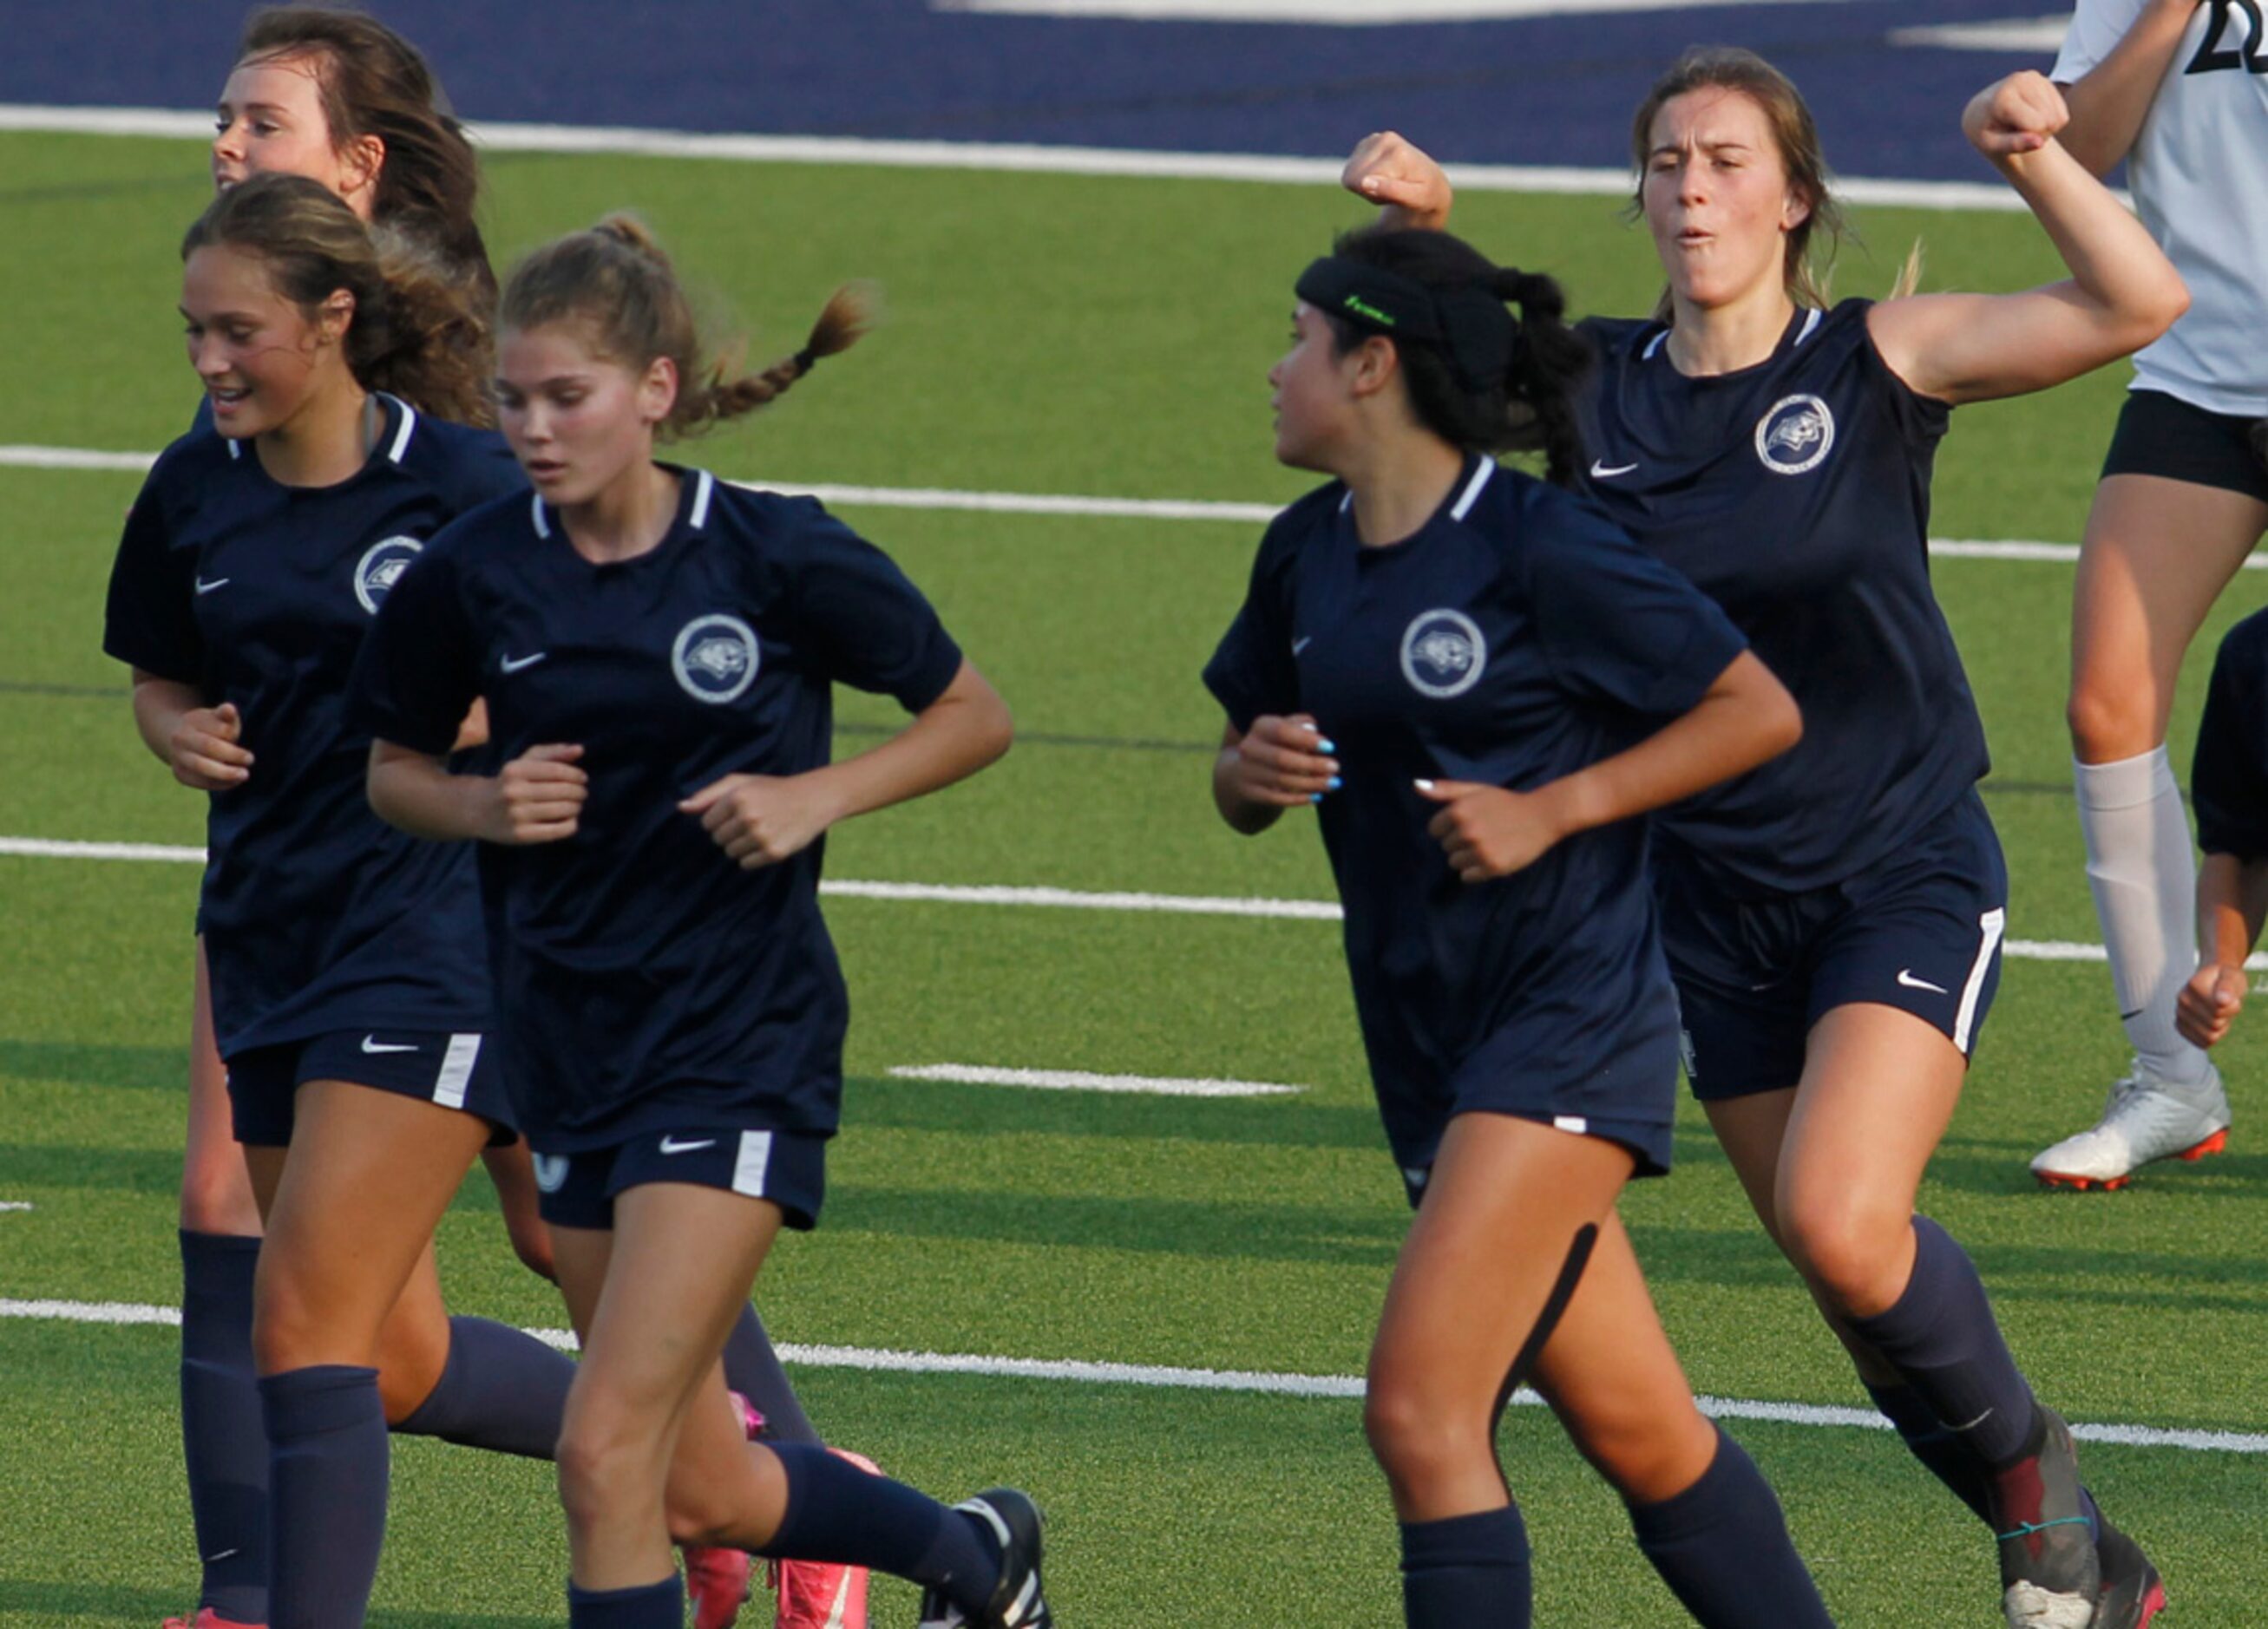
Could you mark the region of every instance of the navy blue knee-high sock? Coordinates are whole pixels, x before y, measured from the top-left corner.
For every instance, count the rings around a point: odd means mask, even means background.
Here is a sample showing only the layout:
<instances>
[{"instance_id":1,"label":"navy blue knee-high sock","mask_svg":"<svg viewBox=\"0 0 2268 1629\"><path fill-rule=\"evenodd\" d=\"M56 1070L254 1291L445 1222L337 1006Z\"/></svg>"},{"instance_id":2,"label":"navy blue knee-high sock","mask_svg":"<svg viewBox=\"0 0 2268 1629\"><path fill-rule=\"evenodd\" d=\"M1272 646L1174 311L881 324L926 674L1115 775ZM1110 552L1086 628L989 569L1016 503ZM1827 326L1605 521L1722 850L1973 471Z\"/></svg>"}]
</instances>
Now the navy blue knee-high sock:
<instances>
[{"instance_id":1,"label":"navy blue knee-high sock","mask_svg":"<svg viewBox=\"0 0 2268 1629\"><path fill-rule=\"evenodd\" d=\"M269 1629L360 1629L383 1541L389 1474L387 1430L374 1369L326 1364L264 1376L259 1381L271 1452Z\"/></svg>"},{"instance_id":2,"label":"navy blue knee-high sock","mask_svg":"<svg viewBox=\"0 0 2268 1629\"><path fill-rule=\"evenodd\" d=\"M181 1229L180 1234L183 1280L180 1396L184 1454L194 1525L203 1574L198 1603L232 1623L261 1624L268 1617L268 1504L269 1448L252 1354L252 1295L260 1239Z\"/></svg>"},{"instance_id":3,"label":"navy blue knee-high sock","mask_svg":"<svg viewBox=\"0 0 2268 1629\"><path fill-rule=\"evenodd\" d=\"M604 1591L585 1591L570 1582L567 1592L570 1629L683 1629L684 1596L681 1579L674 1571L668 1578L652 1585Z\"/></svg>"},{"instance_id":4,"label":"navy blue knee-high sock","mask_svg":"<svg viewBox=\"0 0 2268 1629\"><path fill-rule=\"evenodd\" d=\"M1749 1456L1719 1430L1717 1453L1709 1468L1692 1486L1664 1501L1629 1507L1639 1547L1675 1596L1705 1629L1833 1629L1831 1621L1802 1560L1793 1548L1778 1499Z\"/></svg>"},{"instance_id":5,"label":"navy blue knee-high sock","mask_svg":"<svg viewBox=\"0 0 2268 1629\"><path fill-rule=\"evenodd\" d=\"M823 1440L806 1416L753 1305L746 1306L726 1340L722 1357L727 1385L748 1399L764 1418L763 1439L771 1442L821 1444Z\"/></svg>"},{"instance_id":6,"label":"navy blue knee-high sock","mask_svg":"<svg viewBox=\"0 0 2268 1629\"><path fill-rule=\"evenodd\" d=\"M941 1591L966 1613L983 1611L1000 1577L1000 1556L990 1530L976 1516L948 1508L906 1485L868 1473L823 1449L803 1443L769 1444L787 1474L788 1492L785 1515L771 1541L759 1552L768 1556L859 1566L895 1574Z\"/></svg>"},{"instance_id":7,"label":"navy blue knee-high sock","mask_svg":"<svg viewBox=\"0 0 2268 1629\"><path fill-rule=\"evenodd\" d=\"M1989 1467L2002 1467L2022 1455L2035 1412L2031 1392L2004 1342L1979 1276L1961 1247L1933 1222L1918 1214L1911 1223L1918 1248L1911 1280L1895 1304L1880 1315L1846 1319L1851 1328L1896 1369L1934 1419Z\"/></svg>"},{"instance_id":8,"label":"navy blue knee-high sock","mask_svg":"<svg viewBox=\"0 0 2268 1629\"><path fill-rule=\"evenodd\" d=\"M1879 1386L1869 1383L1866 1388L1879 1410L1890 1423L1913 1457L1989 1525L1992 1523L1990 1503L1991 1482L1988 1468L1962 1437L1942 1427L1913 1391L1904 1385Z\"/></svg>"},{"instance_id":9,"label":"navy blue knee-high sock","mask_svg":"<svg viewBox=\"0 0 2268 1629\"><path fill-rule=\"evenodd\" d=\"M1505 1508L1401 1527L1404 1613L1406 1629L1528 1629L1533 1620L1529 1545L1519 1508L1513 1503Z\"/></svg>"},{"instance_id":10,"label":"navy blue knee-high sock","mask_svg":"<svg viewBox=\"0 0 2268 1629\"><path fill-rule=\"evenodd\" d=\"M574 1361L520 1330L478 1317L453 1317L449 1319L450 1346L444 1372L427 1398L394 1429L406 1435L434 1436L455 1443L546 1460L554 1459L568 1390L577 1371Z\"/></svg>"}]
</instances>

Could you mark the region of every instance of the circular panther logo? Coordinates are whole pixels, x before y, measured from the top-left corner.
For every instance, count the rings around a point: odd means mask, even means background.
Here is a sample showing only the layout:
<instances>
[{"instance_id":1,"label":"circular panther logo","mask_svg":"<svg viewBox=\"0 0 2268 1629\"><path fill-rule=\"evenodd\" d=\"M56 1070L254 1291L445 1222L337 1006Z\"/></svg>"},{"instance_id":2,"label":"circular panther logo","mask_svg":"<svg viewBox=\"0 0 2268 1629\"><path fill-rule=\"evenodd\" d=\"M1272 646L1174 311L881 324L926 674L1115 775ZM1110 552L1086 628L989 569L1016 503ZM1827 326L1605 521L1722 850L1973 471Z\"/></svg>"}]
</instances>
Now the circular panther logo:
<instances>
[{"instance_id":1,"label":"circular panther logo","mask_svg":"<svg viewBox=\"0 0 2268 1629\"><path fill-rule=\"evenodd\" d=\"M423 547L422 540L406 536L394 536L373 545L362 556L356 568L354 584L357 598L366 613L376 614L381 603Z\"/></svg>"},{"instance_id":2,"label":"circular panther logo","mask_svg":"<svg viewBox=\"0 0 2268 1629\"><path fill-rule=\"evenodd\" d=\"M1836 429L1833 415L1826 402L1816 395L1799 394L1778 400L1758 421L1755 433L1756 451L1764 466L1777 473L1793 476L1808 472L1822 463L1834 445Z\"/></svg>"},{"instance_id":3,"label":"circular panther logo","mask_svg":"<svg viewBox=\"0 0 2268 1629\"><path fill-rule=\"evenodd\" d=\"M741 618L714 613L690 620L677 635L672 651L672 667L682 689L703 703L722 704L736 700L747 690L758 673L760 648L754 630Z\"/></svg>"},{"instance_id":4,"label":"circular panther logo","mask_svg":"<svg viewBox=\"0 0 2268 1629\"><path fill-rule=\"evenodd\" d=\"M1419 693L1440 700L1461 695L1478 682L1486 666L1487 644L1476 622L1461 612L1444 608L1423 612L1408 625L1401 647L1401 666L1406 679Z\"/></svg>"}]
</instances>

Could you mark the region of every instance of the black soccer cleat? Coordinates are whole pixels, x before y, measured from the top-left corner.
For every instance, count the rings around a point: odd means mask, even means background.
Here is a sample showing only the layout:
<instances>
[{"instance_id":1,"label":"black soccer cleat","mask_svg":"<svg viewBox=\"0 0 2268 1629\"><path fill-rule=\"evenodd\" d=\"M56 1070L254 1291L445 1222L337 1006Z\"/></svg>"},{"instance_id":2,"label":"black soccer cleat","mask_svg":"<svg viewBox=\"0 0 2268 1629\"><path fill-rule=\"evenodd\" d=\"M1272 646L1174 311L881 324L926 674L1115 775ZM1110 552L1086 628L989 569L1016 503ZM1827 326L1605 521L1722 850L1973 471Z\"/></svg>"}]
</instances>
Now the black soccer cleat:
<instances>
[{"instance_id":1,"label":"black soccer cleat","mask_svg":"<svg viewBox=\"0 0 2268 1629\"><path fill-rule=\"evenodd\" d=\"M2005 1618L2009 1629L2095 1629L2102 1581L2095 1523L2090 1519L2079 1477L2075 1448L2067 1426L2055 1412L2039 1404L2024 1457L1992 1474L1990 1504L1999 1551Z\"/></svg>"},{"instance_id":2,"label":"black soccer cleat","mask_svg":"<svg viewBox=\"0 0 2268 1629\"><path fill-rule=\"evenodd\" d=\"M2161 1578L2139 1545L2098 1515L2099 1537L2097 1545L2102 1589L2091 1629L2146 1629L2167 1602Z\"/></svg>"},{"instance_id":3,"label":"black soccer cleat","mask_svg":"<svg viewBox=\"0 0 2268 1629\"><path fill-rule=\"evenodd\" d=\"M1042 1579L1042 1515L1029 1496L1013 1488L989 1489L954 1508L987 1528L1000 1548L1001 1574L992 1595L980 1616L970 1618L934 1589L924 1592L917 1629L1054 1629L1054 1621L1043 1595Z\"/></svg>"}]
</instances>

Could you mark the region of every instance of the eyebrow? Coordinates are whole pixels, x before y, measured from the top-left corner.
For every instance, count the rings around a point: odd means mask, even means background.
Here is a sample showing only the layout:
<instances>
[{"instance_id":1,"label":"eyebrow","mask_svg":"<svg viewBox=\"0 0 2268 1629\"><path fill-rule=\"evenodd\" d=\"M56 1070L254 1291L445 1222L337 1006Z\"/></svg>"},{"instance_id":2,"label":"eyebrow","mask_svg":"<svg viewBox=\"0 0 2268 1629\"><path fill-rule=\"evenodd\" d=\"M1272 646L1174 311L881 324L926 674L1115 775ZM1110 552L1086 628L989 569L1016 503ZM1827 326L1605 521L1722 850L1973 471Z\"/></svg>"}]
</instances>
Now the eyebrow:
<instances>
[{"instance_id":1,"label":"eyebrow","mask_svg":"<svg viewBox=\"0 0 2268 1629\"><path fill-rule=\"evenodd\" d=\"M263 113L274 114L288 114L288 110L281 104L256 101L245 103L240 111L247 113ZM232 105L224 99L216 103L214 112L224 114L230 113Z\"/></svg>"},{"instance_id":2,"label":"eyebrow","mask_svg":"<svg viewBox=\"0 0 2268 1629\"><path fill-rule=\"evenodd\" d=\"M257 313L242 312L225 311L207 314L202 318L186 306L177 305L177 311L186 322L202 322L208 326L231 322L255 323L260 319Z\"/></svg>"},{"instance_id":3,"label":"eyebrow","mask_svg":"<svg viewBox=\"0 0 2268 1629\"><path fill-rule=\"evenodd\" d=\"M1698 142L1692 144L1705 151L1714 152L1731 151L1754 151L1753 144L1739 139L1721 139ZM1685 143L1665 143L1654 145L1649 151L1649 158L1655 158L1666 153L1675 153L1683 151Z\"/></svg>"}]
</instances>

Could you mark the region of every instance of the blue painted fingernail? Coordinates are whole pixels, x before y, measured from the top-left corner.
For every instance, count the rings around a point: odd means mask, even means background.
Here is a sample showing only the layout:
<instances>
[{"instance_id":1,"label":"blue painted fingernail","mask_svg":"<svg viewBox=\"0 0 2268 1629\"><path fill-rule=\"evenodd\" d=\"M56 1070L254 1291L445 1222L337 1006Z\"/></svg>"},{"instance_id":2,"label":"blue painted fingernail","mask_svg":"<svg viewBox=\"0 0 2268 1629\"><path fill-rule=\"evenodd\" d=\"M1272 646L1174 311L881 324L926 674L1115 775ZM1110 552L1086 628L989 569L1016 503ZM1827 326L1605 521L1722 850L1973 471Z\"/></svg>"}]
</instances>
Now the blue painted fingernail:
<instances>
[{"instance_id":1,"label":"blue painted fingernail","mask_svg":"<svg viewBox=\"0 0 2268 1629\"><path fill-rule=\"evenodd\" d=\"M1310 794L1310 803L1319 804L1322 800L1323 796L1322 793Z\"/></svg>"},{"instance_id":2,"label":"blue painted fingernail","mask_svg":"<svg viewBox=\"0 0 2268 1629\"><path fill-rule=\"evenodd\" d=\"M1335 774L1330 779L1327 789L1333 791L1340 789L1343 785L1343 777Z\"/></svg>"},{"instance_id":3,"label":"blue painted fingernail","mask_svg":"<svg viewBox=\"0 0 2268 1629\"><path fill-rule=\"evenodd\" d=\"M1319 750L1323 753L1327 754L1335 753L1336 750L1335 743L1325 737L1319 742Z\"/></svg>"}]
</instances>

